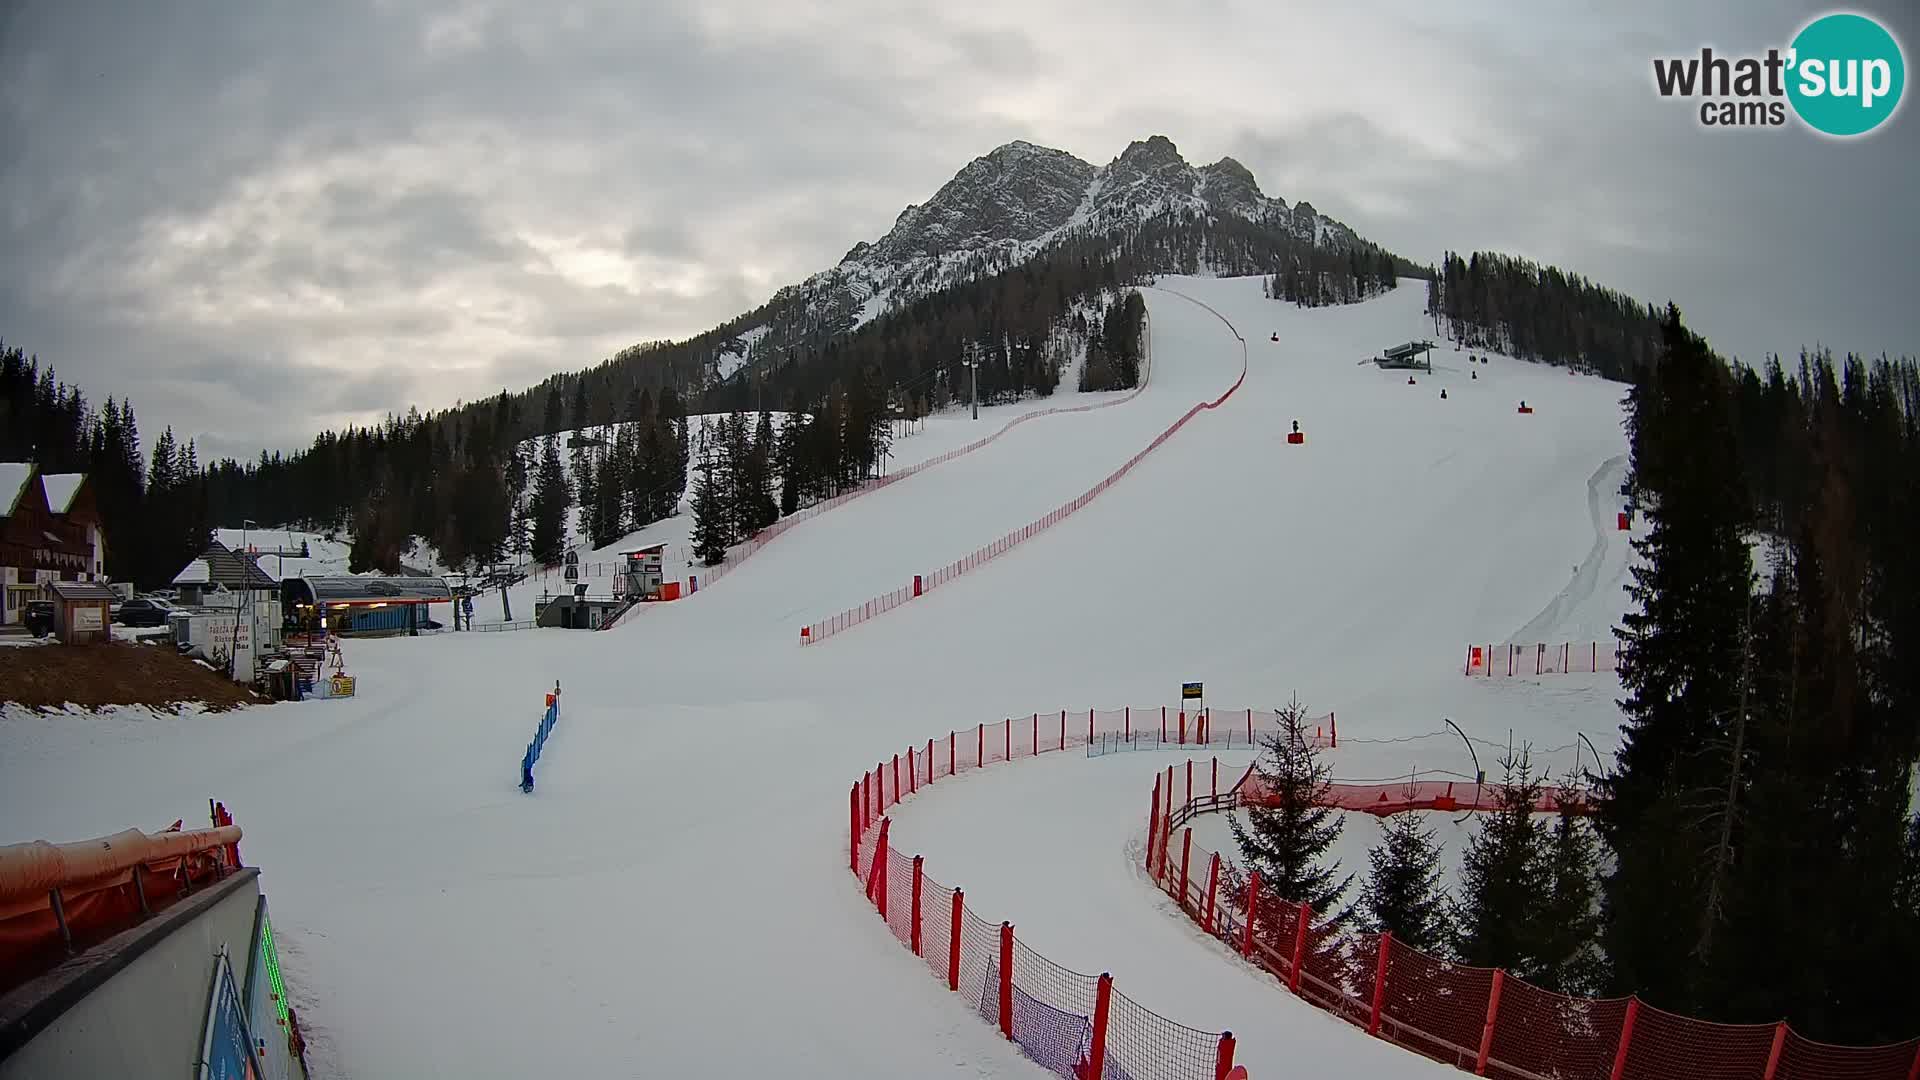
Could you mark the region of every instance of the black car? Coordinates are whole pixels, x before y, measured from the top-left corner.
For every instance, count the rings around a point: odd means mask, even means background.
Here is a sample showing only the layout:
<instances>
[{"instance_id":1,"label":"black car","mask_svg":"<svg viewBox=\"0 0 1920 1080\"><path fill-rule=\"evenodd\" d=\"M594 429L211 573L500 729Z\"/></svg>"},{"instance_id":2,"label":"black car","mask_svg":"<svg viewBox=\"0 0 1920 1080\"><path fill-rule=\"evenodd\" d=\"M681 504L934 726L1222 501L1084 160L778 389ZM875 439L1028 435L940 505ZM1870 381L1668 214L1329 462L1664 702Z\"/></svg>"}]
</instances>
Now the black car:
<instances>
[{"instance_id":1,"label":"black car","mask_svg":"<svg viewBox=\"0 0 1920 1080\"><path fill-rule=\"evenodd\" d=\"M128 600L121 605L115 616L116 621L127 626L162 626L167 624L175 609L167 601L157 598L142 597Z\"/></svg>"},{"instance_id":2,"label":"black car","mask_svg":"<svg viewBox=\"0 0 1920 1080\"><path fill-rule=\"evenodd\" d=\"M23 621L26 629L36 637L43 637L51 633L54 627L54 606L52 601L36 600L28 602L24 614Z\"/></svg>"}]
</instances>

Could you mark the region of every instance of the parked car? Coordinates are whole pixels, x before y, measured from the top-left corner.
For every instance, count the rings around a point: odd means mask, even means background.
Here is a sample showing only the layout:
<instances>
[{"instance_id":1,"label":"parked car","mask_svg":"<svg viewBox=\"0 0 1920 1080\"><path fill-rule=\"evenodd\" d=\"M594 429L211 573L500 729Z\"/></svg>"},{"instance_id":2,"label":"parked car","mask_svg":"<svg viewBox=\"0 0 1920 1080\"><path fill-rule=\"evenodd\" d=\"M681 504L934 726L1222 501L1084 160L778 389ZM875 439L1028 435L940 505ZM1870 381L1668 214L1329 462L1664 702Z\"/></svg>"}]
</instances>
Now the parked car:
<instances>
[{"instance_id":1,"label":"parked car","mask_svg":"<svg viewBox=\"0 0 1920 1080\"><path fill-rule=\"evenodd\" d=\"M168 601L155 597L137 597L123 603L115 616L116 621L127 626L165 626L177 609Z\"/></svg>"},{"instance_id":2,"label":"parked car","mask_svg":"<svg viewBox=\"0 0 1920 1080\"><path fill-rule=\"evenodd\" d=\"M54 627L54 606L52 601L44 600L34 600L27 603L23 619L26 629L36 637L44 637L51 633Z\"/></svg>"}]
</instances>

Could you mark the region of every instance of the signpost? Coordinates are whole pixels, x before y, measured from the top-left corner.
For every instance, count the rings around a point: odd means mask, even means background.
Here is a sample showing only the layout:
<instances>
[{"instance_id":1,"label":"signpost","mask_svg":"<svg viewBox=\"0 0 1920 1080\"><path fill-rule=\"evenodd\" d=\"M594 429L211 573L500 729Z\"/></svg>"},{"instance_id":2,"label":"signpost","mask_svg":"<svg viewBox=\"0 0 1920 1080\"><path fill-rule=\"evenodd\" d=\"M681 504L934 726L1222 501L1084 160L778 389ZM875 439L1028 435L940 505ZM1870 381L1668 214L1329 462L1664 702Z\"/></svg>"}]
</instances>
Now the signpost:
<instances>
[{"instance_id":1,"label":"signpost","mask_svg":"<svg viewBox=\"0 0 1920 1080\"><path fill-rule=\"evenodd\" d=\"M1183 712L1186 708L1187 702L1191 701L1196 702L1195 709L1196 713L1204 710L1203 683L1199 681L1183 682L1181 692L1181 700Z\"/></svg>"}]
</instances>

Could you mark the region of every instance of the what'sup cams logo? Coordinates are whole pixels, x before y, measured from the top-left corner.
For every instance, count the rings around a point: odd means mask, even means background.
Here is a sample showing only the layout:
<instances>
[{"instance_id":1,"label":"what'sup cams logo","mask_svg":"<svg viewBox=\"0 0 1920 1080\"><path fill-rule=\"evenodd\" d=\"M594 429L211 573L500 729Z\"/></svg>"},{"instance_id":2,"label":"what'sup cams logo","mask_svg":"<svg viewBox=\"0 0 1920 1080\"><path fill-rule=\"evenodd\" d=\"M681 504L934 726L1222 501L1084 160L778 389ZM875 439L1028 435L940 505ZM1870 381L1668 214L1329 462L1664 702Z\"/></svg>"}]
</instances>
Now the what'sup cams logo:
<instances>
[{"instance_id":1,"label":"what'sup cams logo","mask_svg":"<svg viewBox=\"0 0 1920 1080\"><path fill-rule=\"evenodd\" d=\"M1654 85L1662 98L1698 99L1699 124L1711 128L1782 127L1789 122L1789 112L1814 131L1835 138L1862 136L1882 127L1899 108L1904 88L1905 64L1900 44L1888 30L1873 19L1853 13L1831 13L1803 25L1786 49L1769 49L1764 56L1721 56L1704 47L1697 56L1653 59Z\"/></svg>"}]
</instances>

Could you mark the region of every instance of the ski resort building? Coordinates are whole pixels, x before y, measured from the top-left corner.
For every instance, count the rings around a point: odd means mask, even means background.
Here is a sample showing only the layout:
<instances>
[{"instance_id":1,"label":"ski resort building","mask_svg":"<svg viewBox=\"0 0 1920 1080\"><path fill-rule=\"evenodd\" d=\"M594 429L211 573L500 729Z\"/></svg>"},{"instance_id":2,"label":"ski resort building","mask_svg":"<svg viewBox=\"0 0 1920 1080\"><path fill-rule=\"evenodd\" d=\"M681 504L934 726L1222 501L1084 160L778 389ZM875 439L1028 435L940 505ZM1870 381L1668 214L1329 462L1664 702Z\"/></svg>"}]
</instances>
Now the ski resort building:
<instances>
[{"instance_id":1,"label":"ski resort building","mask_svg":"<svg viewBox=\"0 0 1920 1080\"><path fill-rule=\"evenodd\" d=\"M28 602L44 598L43 583L53 581L95 581L104 579L105 539L90 483L85 474L46 474L30 463L0 463L0 623L20 623Z\"/></svg>"},{"instance_id":2,"label":"ski resort building","mask_svg":"<svg viewBox=\"0 0 1920 1080\"><path fill-rule=\"evenodd\" d=\"M341 575L290 577L280 582L281 597L288 619L309 632L319 631L335 635L416 634L422 629L431 629L430 606L453 601L452 591L443 579L436 577L366 577Z\"/></svg>"}]
</instances>

